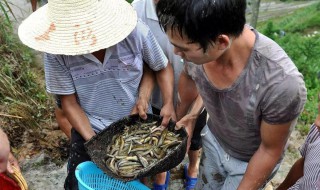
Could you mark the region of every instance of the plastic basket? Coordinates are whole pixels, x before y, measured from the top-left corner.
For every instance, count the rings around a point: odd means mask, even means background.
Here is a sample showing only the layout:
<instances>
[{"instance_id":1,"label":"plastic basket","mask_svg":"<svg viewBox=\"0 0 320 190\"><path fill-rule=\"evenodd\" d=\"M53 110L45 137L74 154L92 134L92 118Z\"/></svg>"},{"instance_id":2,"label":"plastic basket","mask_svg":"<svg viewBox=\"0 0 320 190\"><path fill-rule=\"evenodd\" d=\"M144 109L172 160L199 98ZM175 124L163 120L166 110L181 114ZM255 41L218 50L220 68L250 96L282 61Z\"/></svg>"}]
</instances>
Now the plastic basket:
<instances>
[{"instance_id":1,"label":"plastic basket","mask_svg":"<svg viewBox=\"0 0 320 190\"><path fill-rule=\"evenodd\" d=\"M0 173L0 190L21 190L21 189L17 183L12 179L3 173Z\"/></svg>"},{"instance_id":2,"label":"plastic basket","mask_svg":"<svg viewBox=\"0 0 320 190\"><path fill-rule=\"evenodd\" d=\"M76 177L78 181L79 190L150 190L149 188L138 181L125 182L112 178L108 176L92 162L91 161L87 161L78 165L75 172Z\"/></svg>"}]
</instances>

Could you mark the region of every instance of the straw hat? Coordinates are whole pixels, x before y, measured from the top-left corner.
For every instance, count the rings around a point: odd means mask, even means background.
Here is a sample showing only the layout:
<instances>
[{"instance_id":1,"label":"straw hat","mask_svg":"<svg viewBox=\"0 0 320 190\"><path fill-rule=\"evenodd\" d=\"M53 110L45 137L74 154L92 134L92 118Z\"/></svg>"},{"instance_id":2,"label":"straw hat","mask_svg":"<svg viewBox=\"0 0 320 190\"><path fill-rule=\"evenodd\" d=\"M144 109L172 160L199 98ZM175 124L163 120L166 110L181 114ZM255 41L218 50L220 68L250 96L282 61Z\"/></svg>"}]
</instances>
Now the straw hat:
<instances>
[{"instance_id":1,"label":"straw hat","mask_svg":"<svg viewBox=\"0 0 320 190\"><path fill-rule=\"evenodd\" d=\"M54 54L77 55L91 53L114 45L126 38L133 30L137 23L137 18L136 13L130 4L124 0L49 0L47 5L43 6L23 21L18 30L18 34L21 41L26 45L36 50Z\"/></svg>"}]
</instances>

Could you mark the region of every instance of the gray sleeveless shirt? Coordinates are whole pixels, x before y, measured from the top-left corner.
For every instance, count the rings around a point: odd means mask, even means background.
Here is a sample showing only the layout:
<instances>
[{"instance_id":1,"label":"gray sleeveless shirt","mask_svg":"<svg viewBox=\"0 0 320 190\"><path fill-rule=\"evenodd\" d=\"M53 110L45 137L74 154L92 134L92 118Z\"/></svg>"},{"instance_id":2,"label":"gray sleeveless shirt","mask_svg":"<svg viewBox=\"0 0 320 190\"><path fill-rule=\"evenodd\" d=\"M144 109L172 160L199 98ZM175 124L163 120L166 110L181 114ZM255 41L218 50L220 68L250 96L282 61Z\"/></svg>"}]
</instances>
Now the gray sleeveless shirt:
<instances>
[{"instance_id":1,"label":"gray sleeveless shirt","mask_svg":"<svg viewBox=\"0 0 320 190\"><path fill-rule=\"evenodd\" d=\"M302 75L291 60L280 46L270 39L254 30L256 36L255 44L250 57L249 61L239 77L230 87L222 90L217 89L208 79L205 73L202 65L197 65L190 63L186 63L185 72L191 76L195 82L199 92L203 99L204 103L209 115L208 125L210 130L227 153L234 157L248 162L258 148L261 142L260 127L262 120L270 124L282 124L294 120L302 112L306 99L306 90Z\"/></svg>"}]
</instances>

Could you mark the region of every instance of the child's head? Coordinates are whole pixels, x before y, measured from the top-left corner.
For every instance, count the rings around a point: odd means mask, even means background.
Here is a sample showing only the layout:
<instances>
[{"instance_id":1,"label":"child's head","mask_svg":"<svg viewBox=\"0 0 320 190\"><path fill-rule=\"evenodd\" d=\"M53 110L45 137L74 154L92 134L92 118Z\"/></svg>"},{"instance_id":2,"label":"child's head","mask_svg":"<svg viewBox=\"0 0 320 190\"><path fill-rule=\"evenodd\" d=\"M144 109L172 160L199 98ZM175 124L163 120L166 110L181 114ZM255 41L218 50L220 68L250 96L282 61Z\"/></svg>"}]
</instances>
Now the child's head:
<instances>
[{"instance_id":1,"label":"child's head","mask_svg":"<svg viewBox=\"0 0 320 190\"><path fill-rule=\"evenodd\" d=\"M22 42L33 49L54 54L75 55L91 53L98 50L107 48L118 43L129 35L136 25L137 21L137 17L135 12L131 5L124 0L49 0L48 4L40 8L23 21L19 28L18 34Z\"/></svg>"}]
</instances>

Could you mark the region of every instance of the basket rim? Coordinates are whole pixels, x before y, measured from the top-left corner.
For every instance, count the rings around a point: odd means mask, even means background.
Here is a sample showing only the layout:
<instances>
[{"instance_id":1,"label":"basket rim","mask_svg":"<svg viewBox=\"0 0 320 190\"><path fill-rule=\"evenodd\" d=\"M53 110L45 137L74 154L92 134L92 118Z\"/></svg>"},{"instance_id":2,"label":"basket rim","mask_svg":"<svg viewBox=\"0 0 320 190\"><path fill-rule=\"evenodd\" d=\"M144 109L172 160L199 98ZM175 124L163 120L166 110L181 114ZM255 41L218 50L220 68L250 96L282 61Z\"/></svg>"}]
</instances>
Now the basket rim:
<instances>
[{"instance_id":1,"label":"basket rim","mask_svg":"<svg viewBox=\"0 0 320 190\"><path fill-rule=\"evenodd\" d=\"M184 155L183 152L185 153L187 144L188 134L184 128L178 129L180 130L175 130L175 121L170 120L167 127L171 130L176 132L182 134L183 139L181 144L177 146L173 149L160 160L157 162L150 165L146 168L142 169L136 176L132 177L125 177L119 176L104 166L103 159L101 153L104 149L104 147L108 144L110 140L107 136L111 134L114 135L122 131L126 124L133 123L137 121L146 122L154 121L158 121L158 125L162 121L162 117L158 115L147 113L148 119L144 120L137 114L126 116L114 122L107 128L101 131L85 143L85 148L91 159L95 164L103 170L107 175L122 181L131 181L145 176L152 175L155 173L160 173L171 169L173 165L178 165L177 162L181 163L184 157L185 156L180 157L176 155ZM162 164L167 162L171 158L175 158L171 165L165 165L165 167L157 167L157 164ZM151 169L155 167L158 169Z\"/></svg>"}]
</instances>

